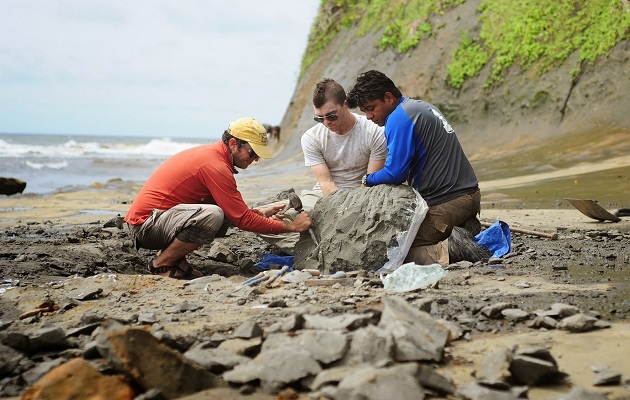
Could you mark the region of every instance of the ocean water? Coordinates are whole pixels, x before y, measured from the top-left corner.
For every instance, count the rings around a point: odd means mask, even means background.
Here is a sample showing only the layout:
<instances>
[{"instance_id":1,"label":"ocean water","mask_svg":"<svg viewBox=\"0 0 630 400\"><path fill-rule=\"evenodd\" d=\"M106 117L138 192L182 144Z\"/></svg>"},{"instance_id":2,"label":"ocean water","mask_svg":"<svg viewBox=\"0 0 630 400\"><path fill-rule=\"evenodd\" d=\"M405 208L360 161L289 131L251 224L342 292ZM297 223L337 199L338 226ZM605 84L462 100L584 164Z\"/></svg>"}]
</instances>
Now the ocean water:
<instances>
[{"instance_id":1,"label":"ocean water","mask_svg":"<svg viewBox=\"0 0 630 400\"><path fill-rule=\"evenodd\" d=\"M17 134L0 133L0 176L18 178L28 183L23 193L47 194L100 182L104 183L111 179L121 179L131 182L143 183L165 159L178 152L194 146L216 142L221 138L162 138L140 137Z\"/></svg>"}]
</instances>

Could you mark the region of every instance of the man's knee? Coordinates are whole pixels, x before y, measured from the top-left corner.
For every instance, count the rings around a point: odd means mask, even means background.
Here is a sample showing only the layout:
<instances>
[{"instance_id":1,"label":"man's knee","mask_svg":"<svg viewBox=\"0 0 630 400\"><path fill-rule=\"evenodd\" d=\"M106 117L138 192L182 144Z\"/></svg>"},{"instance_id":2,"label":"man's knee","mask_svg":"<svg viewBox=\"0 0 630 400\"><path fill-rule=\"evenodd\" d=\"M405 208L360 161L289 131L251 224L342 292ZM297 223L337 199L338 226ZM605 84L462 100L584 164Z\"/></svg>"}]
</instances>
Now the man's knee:
<instances>
[{"instance_id":1,"label":"man's knee","mask_svg":"<svg viewBox=\"0 0 630 400\"><path fill-rule=\"evenodd\" d=\"M199 210L197 214L193 218L189 219L176 236L177 239L187 243L196 243L201 245L211 243L217 237L224 236L227 230L231 225L229 220L225 217L222 209L217 206L207 206Z\"/></svg>"},{"instance_id":2,"label":"man's knee","mask_svg":"<svg viewBox=\"0 0 630 400\"><path fill-rule=\"evenodd\" d=\"M205 205L203 206L199 206L195 213L188 218L183 225L182 229L194 228L205 231L212 232L215 234L219 231L224 224L225 217L222 209L215 205Z\"/></svg>"},{"instance_id":3,"label":"man's knee","mask_svg":"<svg viewBox=\"0 0 630 400\"><path fill-rule=\"evenodd\" d=\"M430 209L421 225L413 242L412 246L427 246L436 244L448 238L454 227L442 218L442 214L438 210Z\"/></svg>"}]
</instances>

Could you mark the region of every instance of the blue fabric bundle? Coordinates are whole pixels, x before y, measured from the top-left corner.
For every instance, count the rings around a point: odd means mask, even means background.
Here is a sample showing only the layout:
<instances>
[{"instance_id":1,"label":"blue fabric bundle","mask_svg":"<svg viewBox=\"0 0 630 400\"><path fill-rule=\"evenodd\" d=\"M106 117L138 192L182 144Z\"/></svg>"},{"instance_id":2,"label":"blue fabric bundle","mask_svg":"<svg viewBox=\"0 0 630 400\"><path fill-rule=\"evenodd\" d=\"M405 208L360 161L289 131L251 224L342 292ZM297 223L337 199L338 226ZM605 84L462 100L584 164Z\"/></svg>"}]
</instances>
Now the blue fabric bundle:
<instances>
[{"instance_id":1,"label":"blue fabric bundle","mask_svg":"<svg viewBox=\"0 0 630 400\"><path fill-rule=\"evenodd\" d=\"M479 244L485 247L492 252L492 257L501 257L511 251L511 239L510 230L508 224L502 221L497 221L489 227L475 236L475 241Z\"/></svg>"},{"instance_id":2,"label":"blue fabric bundle","mask_svg":"<svg viewBox=\"0 0 630 400\"><path fill-rule=\"evenodd\" d=\"M277 265L282 266L287 265L293 268L294 260L294 256L281 256L268 253L264 253L262 260L255 264L255 266L263 270L269 270L272 265Z\"/></svg>"}]
</instances>

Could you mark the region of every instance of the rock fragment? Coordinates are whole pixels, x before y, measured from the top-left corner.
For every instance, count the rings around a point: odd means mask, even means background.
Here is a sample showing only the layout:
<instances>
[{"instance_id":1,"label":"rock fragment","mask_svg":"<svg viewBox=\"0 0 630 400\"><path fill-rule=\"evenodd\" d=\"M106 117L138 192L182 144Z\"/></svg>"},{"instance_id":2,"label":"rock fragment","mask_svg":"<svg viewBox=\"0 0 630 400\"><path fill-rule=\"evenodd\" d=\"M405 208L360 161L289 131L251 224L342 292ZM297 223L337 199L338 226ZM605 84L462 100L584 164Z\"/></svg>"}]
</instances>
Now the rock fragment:
<instances>
[{"instance_id":1,"label":"rock fragment","mask_svg":"<svg viewBox=\"0 0 630 400\"><path fill-rule=\"evenodd\" d=\"M251 361L248 357L236 354L224 349L216 348L205 348L202 346L197 346L190 349L184 353L184 357L200 365L212 373L219 374L236 366Z\"/></svg>"},{"instance_id":2,"label":"rock fragment","mask_svg":"<svg viewBox=\"0 0 630 400\"><path fill-rule=\"evenodd\" d=\"M320 365L307 350L299 350L286 352L282 349L274 349L257 356L257 362L261 362L263 367L263 372L261 382L263 388L268 392L274 392L288 384L309 376L314 376L319 373L322 369Z\"/></svg>"},{"instance_id":3,"label":"rock fragment","mask_svg":"<svg viewBox=\"0 0 630 400\"><path fill-rule=\"evenodd\" d=\"M576 387L567 393L555 399L556 400L608 400L607 396L598 392L588 390L580 387Z\"/></svg>"},{"instance_id":4,"label":"rock fragment","mask_svg":"<svg viewBox=\"0 0 630 400\"><path fill-rule=\"evenodd\" d=\"M329 330L334 330L343 331L354 330L367 325L374 316L372 313L365 313L361 314L344 314L337 316L329 317L318 315L304 315L304 329Z\"/></svg>"},{"instance_id":5,"label":"rock fragment","mask_svg":"<svg viewBox=\"0 0 630 400\"><path fill-rule=\"evenodd\" d=\"M418 382L415 376L415 364L411 369L404 365L398 365L387 368L377 368L369 367L358 369L341 380L338 386L336 393L335 398L340 399L363 399L368 400L387 399L391 398L394 393L396 398L405 399L416 399L421 400L425 398L425 394L423 389Z\"/></svg>"},{"instance_id":6,"label":"rock fragment","mask_svg":"<svg viewBox=\"0 0 630 400\"><path fill-rule=\"evenodd\" d=\"M229 351L235 354L244 355L253 355L257 353L262 343L262 337L256 337L251 339L239 339L241 338L228 339L222 342L218 347L218 348Z\"/></svg>"},{"instance_id":7,"label":"rock fragment","mask_svg":"<svg viewBox=\"0 0 630 400\"><path fill-rule=\"evenodd\" d=\"M253 320L249 320L241 324L234 332L232 336L235 338L250 339L263 336L263 332L262 328Z\"/></svg>"},{"instance_id":8,"label":"rock fragment","mask_svg":"<svg viewBox=\"0 0 630 400\"><path fill-rule=\"evenodd\" d=\"M521 322L526 320L529 319L530 314L527 312L523 310L519 309L515 309L509 308L511 309L505 309L501 311L501 315L508 321L515 322Z\"/></svg>"},{"instance_id":9,"label":"rock fragment","mask_svg":"<svg viewBox=\"0 0 630 400\"><path fill-rule=\"evenodd\" d=\"M270 334L263 344L260 352L264 354L272 350L283 349L288 352L290 351L301 350L307 351L316 360L324 365L329 364L340 359L346 354L348 347L348 340L343 333L335 331L313 330L303 330L289 336L284 333Z\"/></svg>"},{"instance_id":10,"label":"rock fragment","mask_svg":"<svg viewBox=\"0 0 630 400\"><path fill-rule=\"evenodd\" d=\"M206 388L226 386L224 380L191 362L181 354L160 343L149 333L141 329L125 329L108 334L112 344L107 359L118 371L123 371L145 390L158 389L168 398L180 397L187 394L191 394Z\"/></svg>"},{"instance_id":11,"label":"rock fragment","mask_svg":"<svg viewBox=\"0 0 630 400\"><path fill-rule=\"evenodd\" d=\"M79 358L76 358L52 370L25 392L22 398L24 400L45 400L49 399L62 400L97 398L123 400L131 400L135 397L135 393L129 385L116 377L103 375L88 362Z\"/></svg>"},{"instance_id":12,"label":"rock fragment","mask_svg":"<svg viewBox=\"0 0 630 400\"><path fill-rule=\"evenodd\" d=\"M47 328L41 328L29 334L29 348L31 352L46 350L67 348L69 345L66 338L66 333L62 328L56 327L51 327Z\"/></svg>"},{"instance_id":13,"label":"rock fragment","mask_svg":"<svg viewBox=\"0 0 630 400\"><path fill-rule=\"evenodd\" d=\"M510 386L510 380L512 375L510 371L510 366L512 362L514 355L512 350L503 348L495 350L487 357L483 360L481 365L476 374L477 381L482 385L504 390Z\"/></svg>"},{"instance_id":14,"label":"rock fragment","mask_svg":"<svg viewBox=\"0 0 630 400\"><path fill-rule=\"evenodd\" d=\"M502 310L511 309L515 309L516 305L509 303L503 302L499 302L501 303L497 303L483 307L480 311L481 314L491 319L499 319L503 317Z\"/></svg>"},{"instance_id":15,"label":"rock fragment","mask_svg":"<svg viewBox=\"0 0 630 400\"><path fill-rule=\"evenodd\" d=\"M458 388L457 393L465 399L470 400L517 400L521 397L511 390L502 390L494 389L484 386L483 386L476 382L472 382L470 383Z\"/></svg>"},{"instance_id":16,"label":"rock fragment","mask_svg":"<svg viewBox=\"0 0 630 400\"><path fill-rule=\"evenodd\" d=\"M358 365L367 364L384 366L394 361L394 340L391 334L378 327L370 325L364 328L359 329L352 334L350 348L346 356L342 362L343 365Z\"/></svg>"},{"instance_id":17,"label":"rock fragment","mask_svg":"<svg viewBox=\"0 0 630 400\"><path fill-rule=\"evenodd\" d=\"M558 329L567 330L571 332L577 333L586 332L594 329L597 321L597 318L584 314L580 313L565 318L560 321L558 325Z\"/></svg>"},{"instance_id":18,"label":"rock fragment","mask_svg":"<svg viewBox=\"0 0 630 400\"><path fill-rule=\"evenodd\" d=\"M10 374L18 365L24 358L24 357L20 352L16 351L10 347L5 346L0 344L0 377Z\"/></svg>"},{"instance_id":19,"label":"rock fragment","mask_svg":"<svg viewBox=\"0 0 630 400\"><path fill-rule=\"evenodd\" d=\"M621 383L622 376L620 372L608 369L603 370L598 372L593 380L593 386L617 385Z\"/></svg>"},{"instance_id":20,"label":"rock fragment","mask_svg":"<svg viewBox=\"0 0 630 400\"><path fill-rule=\"evenodd\" d=\"M438 323L428 314L414 308L401 298L392 296L384 296L382 300L384 307L378 327L392 335L395 345L395 360L400 361L442 361L444 347L448 339L449 331Z\"/></svg>"}]
</instances>

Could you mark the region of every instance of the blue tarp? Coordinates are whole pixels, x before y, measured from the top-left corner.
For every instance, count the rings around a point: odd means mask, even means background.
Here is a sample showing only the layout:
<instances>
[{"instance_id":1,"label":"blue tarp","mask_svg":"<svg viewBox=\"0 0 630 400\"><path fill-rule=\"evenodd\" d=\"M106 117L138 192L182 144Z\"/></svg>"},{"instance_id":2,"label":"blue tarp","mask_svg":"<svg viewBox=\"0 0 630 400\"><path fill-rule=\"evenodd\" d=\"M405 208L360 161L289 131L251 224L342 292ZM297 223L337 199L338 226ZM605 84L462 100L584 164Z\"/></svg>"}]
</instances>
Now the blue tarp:
<instances>
[{"instance_id":1,"label":"blue tarp","mask_svg":"<svg viewBox=\"0 0 630 400\"><path fill-rule=\"evenodd\" d=\"M510 230L508 224L502 221L497 221L489 227L475 236L475 241L479 244L485 247L492 252L492 257L501 257L511 251L511 239Z\"/></svg>"},{"instance_id":2,"label":"blue tarp","mask_svg":"<svg viewBox=\"0 0 630 400\"><path fill-rule=\"evenodd\" d=\"M255 266L261 269L265 270L269 270L271 265L278 265L282 266L287 265L292 267L294 262L294 256L281 256L268 253L264 253L262 260L255 264Z\"/></svg>"}]
</instances>

